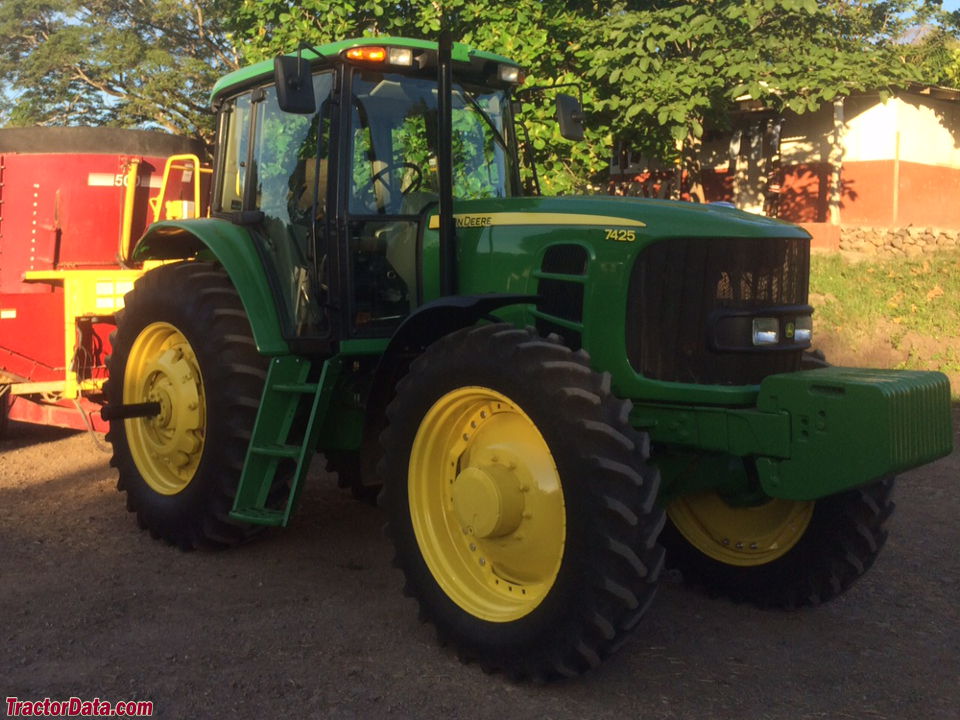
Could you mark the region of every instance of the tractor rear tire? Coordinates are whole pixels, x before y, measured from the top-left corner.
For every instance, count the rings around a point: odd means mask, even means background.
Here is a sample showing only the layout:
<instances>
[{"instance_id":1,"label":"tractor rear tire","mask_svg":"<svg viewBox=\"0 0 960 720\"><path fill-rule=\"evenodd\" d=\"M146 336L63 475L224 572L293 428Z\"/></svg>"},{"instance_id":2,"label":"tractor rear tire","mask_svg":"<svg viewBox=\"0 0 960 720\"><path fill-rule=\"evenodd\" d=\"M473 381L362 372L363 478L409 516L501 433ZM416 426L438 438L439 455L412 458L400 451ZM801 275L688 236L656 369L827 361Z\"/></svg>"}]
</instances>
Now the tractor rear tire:
<instances>
[{"instance_id":1,"label":"tractor rear tire","mask_svg":"<svg viewBox=\"0 0 960 720\"><path fill-rule=\"evenodd\" d=\"M381 501L388 515L388 530L396 549L395 561L406 577L405 592L419 601L421 619L435 625L440 643L454 643L463 662L478 661L486 671L502 671L513 679L574 677L596 666L622 644L653 600L664 552L656 542L665 518L655 503L660 475L648 461L648 436L635 431L628 422L630 404L610 393L610 376L592 371L585 351L575 353L555 340L502 323L462 329L437 341L412 363L387 411L388 426L381 436L384 452L379 474L386 481Z\"/></svg>"},{"instance_id":2,"label":"tractor rear tire","mask_svg":"<svg viewBox=\"0 0 960 720\"><path fill-rule=\"evenodd\" d=\"M767 562L758 561L749 548L749 532L717 532L717 518L678 513L679 503L689 503L689 499L679 498L668 509L669 521L661 539L667 550L667 566L680 570L685 581L715 596L722 596L761 607L792 609L824 603L842 594L872 566L888 536L883 526L895 508L891 499L895 478L889 477L865 486L814 501L808 521L793 534L792 545L786 552ZM730 509L732 519L741 513L743 529L755 525L746 516L753 508ZM772 503L793 503L796 508L808 504L781 500ZM720 536L725 534L736 535L725 542ZM737 523L728 519L724 524L729 528ZM697 531L712 526L713 532Z\"/></svg>"},{"instance_id":3,"label":"tractor rear tire","mask_svg":"<svg viewBox=\"0 0 960 720\"><path fill-rule=\"evenodd\" d=\"M239 296L223 269L211 263L190 262L163 266L144 274L126 297L112 340L107 396L110 406L158 401L162 412L154 417L112 420L107 438L113 445L111 464L119 470L118 489L127 494L127 509L136 514L140 527L184 550L235 545L247 539L260 528L233 520L230 514L266 376L267 359L258 352Z\"/></svg>"}]
</instances>

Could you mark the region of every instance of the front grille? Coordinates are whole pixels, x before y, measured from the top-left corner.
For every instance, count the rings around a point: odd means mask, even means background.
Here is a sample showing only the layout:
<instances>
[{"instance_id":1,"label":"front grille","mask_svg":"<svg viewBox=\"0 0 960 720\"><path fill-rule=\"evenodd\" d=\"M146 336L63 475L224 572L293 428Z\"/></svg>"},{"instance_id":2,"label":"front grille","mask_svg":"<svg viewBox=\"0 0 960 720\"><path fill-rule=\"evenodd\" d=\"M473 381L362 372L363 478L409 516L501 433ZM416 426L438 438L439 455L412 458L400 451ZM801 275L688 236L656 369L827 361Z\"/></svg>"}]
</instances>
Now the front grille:
<instances>
[{"instance_id":1,"label":"front grille","mask_svg":"<svg viewBox=\"0 0 960 720\"><path fill-rule=\"evenodd\" d=\"M751 310L774 306L805 305L807 301L809 268L809 240L800 238L692 238L667 240L650 245L638 257L630 281L627 333L627 350L634 369L648 378L668 381L701 384L745 385L758 383L769 374L798 370L802 351L770 349L759 352L721 352L710 349L708 322L719 310Z\"/></svg>"}]
</instances>

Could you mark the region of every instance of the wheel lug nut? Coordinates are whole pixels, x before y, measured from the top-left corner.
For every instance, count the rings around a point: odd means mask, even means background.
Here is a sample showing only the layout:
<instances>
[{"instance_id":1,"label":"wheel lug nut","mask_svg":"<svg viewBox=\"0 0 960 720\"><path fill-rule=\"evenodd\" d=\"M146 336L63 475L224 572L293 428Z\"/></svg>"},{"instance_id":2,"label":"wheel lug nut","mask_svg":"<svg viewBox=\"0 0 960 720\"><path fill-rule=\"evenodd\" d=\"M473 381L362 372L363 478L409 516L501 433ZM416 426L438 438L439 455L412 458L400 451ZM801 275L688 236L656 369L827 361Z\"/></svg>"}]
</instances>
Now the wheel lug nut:
<instances>
[{"instance_id":1,"label":"wheel lug nut","mask_svg":"<svg viewBox=\"0 0 960 720\"><path fill-rule=\"evenodd\" d=\"M730 542L729 539L725 538L720 542L725 546L729 546Z\"/></svg>"},{"instance_id":2,"label":"wheel lug nut","mask_svg":"<svg viewBox=\"0 0 960 720\"><path fill-rule=\"evenodd\" d=\"M485 566L486 562L484 558L480 558L479 561L480 566Z\"/></svg>"},{"instance_id":3,"label":"wheel lug nut","mask_svg":"<svg viewBox=\"0 0 960 720\"><path fill-rule=\"evenodd\" d=\"M742 550L743 548L743 543L739 542L737 542L735 546L737 548L735 549Z\"/></svg>"},{"instance_id":4,"label":"wheel lug nut","mask_svg":"<svg viewBox=\"0 0 960 720\"><path fill-rule=\"evenodd\" d=\"M475 543L470 543L469 547L471 551L476 551L477 547Z\"/></svg>"}]
</instances>

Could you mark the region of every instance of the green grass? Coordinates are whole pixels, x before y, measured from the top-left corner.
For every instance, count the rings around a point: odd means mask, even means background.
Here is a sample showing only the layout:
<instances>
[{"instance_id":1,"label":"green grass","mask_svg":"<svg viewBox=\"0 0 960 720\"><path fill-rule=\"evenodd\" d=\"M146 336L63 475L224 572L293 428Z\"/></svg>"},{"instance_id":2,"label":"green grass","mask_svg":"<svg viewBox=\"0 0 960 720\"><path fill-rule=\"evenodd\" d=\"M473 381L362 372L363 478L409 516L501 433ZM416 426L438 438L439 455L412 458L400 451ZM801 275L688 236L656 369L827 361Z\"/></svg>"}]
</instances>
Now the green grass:
<instances>
[{"instance_id":1,"label":"green grass","mask_svg":"<svg viewBox=\"0 0 960 720\"><path fill-rule=\"evenodd\" d=\"M821 329L842 334L846 332L857 335L871 332L871 328L895 326L890 335L894 347L908 330L933 338L960 336L960 252L939 252L916 259L865 260L858 263L850 263L837 254L813 255L811 259L810 291L816 308L815 323ZM953 364L960 363L955 355L944 359Z\"/></svg>"}]
</instances>

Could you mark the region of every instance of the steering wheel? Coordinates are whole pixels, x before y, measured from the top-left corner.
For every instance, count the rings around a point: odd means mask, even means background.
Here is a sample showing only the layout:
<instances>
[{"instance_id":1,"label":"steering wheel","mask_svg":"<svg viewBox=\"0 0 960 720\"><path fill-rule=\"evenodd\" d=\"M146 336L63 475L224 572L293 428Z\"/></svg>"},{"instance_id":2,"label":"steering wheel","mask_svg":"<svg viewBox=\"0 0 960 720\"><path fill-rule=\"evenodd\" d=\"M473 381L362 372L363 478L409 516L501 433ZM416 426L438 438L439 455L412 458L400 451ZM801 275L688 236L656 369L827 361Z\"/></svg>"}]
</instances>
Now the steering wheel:
<instances>
[{"instance_id":1,"label":"steering wheel","mask_svg":"<svg viewBox=\"0 0 960 720\"><path fill-rule=\"evenodd\" d=\"M415 174L409 183L406 188L400 188L401 197L417 190L422 186L423 180L423 173L419 166L410 162L402 162L395 164L389 164L382 168L373 175L370 180L371 187L379 181L385 184L384 176L396 169L403 168L411 170L415 172Z\"/></svg>"}]
</instances>

